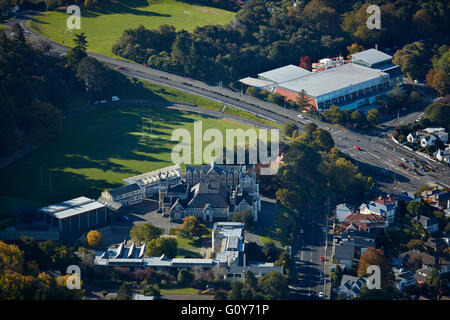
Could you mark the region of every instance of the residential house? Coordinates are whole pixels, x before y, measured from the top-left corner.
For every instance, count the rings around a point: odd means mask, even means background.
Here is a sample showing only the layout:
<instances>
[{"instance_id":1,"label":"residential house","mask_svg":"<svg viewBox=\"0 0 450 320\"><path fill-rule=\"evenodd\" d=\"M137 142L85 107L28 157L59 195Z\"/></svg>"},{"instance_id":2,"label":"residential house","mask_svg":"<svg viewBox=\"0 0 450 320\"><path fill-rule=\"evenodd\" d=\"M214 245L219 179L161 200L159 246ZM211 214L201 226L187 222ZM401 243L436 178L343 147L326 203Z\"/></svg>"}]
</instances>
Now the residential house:
<instances>
[{"instance_id":1,"label":"residential house","mask_svg":"<svg viewBox=\"0 0 450 320\"><path fill-rule=\"evenodd\" d=\"M345 203L344 203L336 206L336 217L337 219L340 223L345 222L345 217L353 213L354 211L354 207Z\"/></svg>"},{"instance_id":2,"label":"residential house","mask_svg":"<svg viewBox=\"0 0 450 320\"><path fill-rule=\"evenodd\" d=\"M423 201L440 210L447 208L448 208L448 203L450 199L450 192L444 191L436 187L432 190L427 190L423 191L421 195L423 200Z\"/></svg>"},{"instance_id":3,"label":"residential house","mask_svg":"<svg viewBox=\"0 0 450 320\"><path fill-rule=\"evenodd\" d=\"M446 143L448 142L448 134L445 130L445 128L439 127L431 127L423 130L425 132L429 134L433 134L443 142Z\"/></svg>"},{"instance_id":4,"label":"residential house","mask_svg":"<svg viewBox=\"0 0 450 320\"><path fill-rule=\"evenodd\" d=\"M395 282L395 288L399 290L400 291L402 291L411 286L413 286L417 285L417 281L415 277L415 273L410 271L403 272L403 269L400 269L398 273L394 270Z\"/></svg>"},{"instance_id":5,"label":"residential house","mask_svg":"<svg viewBox=\"0 0 450 320\"><path fill-rule=\"evenodd\" d=\"M420 203L421 201L421 197L411 192L404 192L400 194L394 196L395 199L402 201L406 204L412 201L416 201Z\"/></svg>"},{"instance_id":6,"label":"residential house","mask_svg":"<svg viewBox=\"0 0 450 320\"><path fill-rule=\"evenodd\" d=\"M417 132L413 132L407 135L407 141L411 143L415 143L419 140L419 136Z\"/></svg>"},{"instance_id":7,"label":"residential house","mask_svg":"<svg viewBox=\"0 0 450 320\"><path fill-rule=\"evenodd\" d=\"M448 133L446 132L441 131L434 133L435 136L443 142L446 143L448 142Z\"/></svg>"},{"instance_id":8,"label":"residential house","mask_svg":"<svg viewBox=\"0 0 450 320\"><path fill-rule=\"evenodd\" d=\"M439 149L434 155L435 156L437 160L448 163L450 162L450 147L443 150Z\"/></svg>"},{"instance_id":9,"label":"residential house","mask_svg":"<svg viewBox=\"0 0 450 320\"><path fill-rule=\"evenodd\" d=\"M126 207L140 202L143 200L142 192L141 189L137 183L133 183L119 187L114 189L108 190L102 192L101 197L106 199L120 204Z\"/></svg>"},{"instance_id":10,"label":"residential house","mask_svg":"<svg viewBox=\"0 0 450 320\"><path fill-rule=\"evenodd\" d=\"M345 266L345 268L347 268L351 269L353 266L353 262L355 254L355 246L353 241L345 241L345 242L334 239L337 240L333 245L333 259L337 261L337 263L346 265Z\"/></svg>"},{"instance_id":11,"label":"residential house","mask_svg":"<svg viewBox=\"0 0 450 320\"><path fill-rule=\"evenodd\" d=\"M429 134L428 135L424 135L420 140L420 144L422 147L433 146L436 140L437 140L436 136Z\"/></svg>"},{"instance_id":12,"label":"residential house","mask_svg":"<svg viewBox=\"0 0 450 320\"><path fill-rule=\"evenodd\" d=\"M383 229L387 226L386 220L383 216L376 214L371 213L367 214L354 213L345 217L345 223L344 225L348 226L352 226L354 230L361 231L370 232L376 229Z\"/></svg>"},{"instance_id":13,"label":"residential house","mask_svg":"<svg viewBox=\"0 0 450 320\"><path fill-rule=\"evenodd\" d=\"M358 277L351 276L347 275L343 275L341 282L341 284L338 289L338 296L343 297L349 298L353 298L357 297L361 294L361 290L366 283L366 279L363 277L358 278Z\"/></svg>"},{"instance_id":14,"label":"residential house","mask_svg":"<svg viewBox=\"0 0 450 320\"><path fill-rule=\"evenodd\" d=\"M423 131L428 133L431 134L435 134L439 132L445 132L445 128L441 127L430 127L423 129Z\"/></svg>"},{"instance_id":15,"label":"residential house","mask_svg":"<svg viewBox=\"0 0 450 320\"><path fill-rule=\"evenodd\" d=\"M439 225L438 221L434 217L430 218L423 215L419 215L419 216L414 217L414 220L418 222L424 227L426 231L430 233L438 231L439 227Z\"/></svg>"},{"instance_id":16,"label":"residential house","mask_svg":"<svg viewBox=\"0 0 450 320\"><path fill-rule=\"evenodd\" d=\"M386 197L381 197L381 196L377 199L373 200L368 204L363 203L359 208L361 214L377 214L383 216L386 220L386 227L388 227L390 223L394 222L395 215L398 205L398 201L391 197L390 196Z\"/></svg>"}]
</instances>

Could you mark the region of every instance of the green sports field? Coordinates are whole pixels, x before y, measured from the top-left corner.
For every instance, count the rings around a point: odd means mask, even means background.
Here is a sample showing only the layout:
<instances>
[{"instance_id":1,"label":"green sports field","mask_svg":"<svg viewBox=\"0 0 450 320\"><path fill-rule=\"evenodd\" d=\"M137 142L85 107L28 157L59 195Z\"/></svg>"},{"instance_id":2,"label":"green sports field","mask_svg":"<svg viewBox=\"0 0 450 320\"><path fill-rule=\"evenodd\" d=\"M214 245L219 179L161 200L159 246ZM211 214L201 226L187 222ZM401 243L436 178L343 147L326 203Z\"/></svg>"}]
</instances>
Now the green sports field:
<instances>
[{"instance_id":1,"label":"green sports field","mask_svg":"<svg viewBox=\"0 0 450 320\"><path fill-rule=\"evenodd\" d=\"M225 10L193 4L184 3L176 0L169 0L127 1L118 1L104 9L96 10L83 10L81 14L81 30L73 30L77 33L84 32L89 43L88 51L94 52L113 57L111 50L113 45L120 37L125 29L135 28L142 24L148 29L155 29L162 24L174 25L178 30L184 29L190 31L196 27L211 24L216 25L229 23L233 18L235 13ZM57 42L72 45L73 32L66 28L66 21L69 16L64 12L50 11L28 22L30 27Z\"/></svg>"},{"instance_id":2,"label":"green sports field","mask_svg":"<svg viewBox=\"0 0 450 320\"><path fill-rule=\"evenodd\" d=\"M97 199L101 191L124 184L123 179L138 174L171 165L171 150L178 143L171 140L172 131L177 128L187 128L192 134L195 121L202 121L204 131L211 127L221 130L223 134L227 128L239 128L247 129L251 127L239 123L161 107L138 106L118 104L119 105L106 105L75 117L64 120L64 133L32 153L27 155L8 166L0 169L0 198L3 204L13 199L14 205L36 203L51 203L83 195ZM49 170L51 170L52 191L45 188L41 192L41 169L44 184L50 184ZM0 210L4 211L5 207L1 205ZM192 153L199 152L193 148ZM204 147L209 143L204 143Z\"/></svg>"}]
</instances>

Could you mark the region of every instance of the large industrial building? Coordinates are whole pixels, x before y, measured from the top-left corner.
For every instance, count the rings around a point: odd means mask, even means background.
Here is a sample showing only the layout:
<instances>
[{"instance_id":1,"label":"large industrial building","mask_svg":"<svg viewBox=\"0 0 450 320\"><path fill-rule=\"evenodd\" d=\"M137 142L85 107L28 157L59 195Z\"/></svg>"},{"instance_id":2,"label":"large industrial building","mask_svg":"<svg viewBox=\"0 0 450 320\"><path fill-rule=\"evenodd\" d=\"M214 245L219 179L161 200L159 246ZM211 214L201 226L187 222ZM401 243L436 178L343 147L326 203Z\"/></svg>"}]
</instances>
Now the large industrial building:
<instances>
[{"instance_id":1,"label":"large industrial building","mask_svg":"<svg viewBox=\"0 0 450 320\"><path fill-rule=\"evenodd\" d=\"M400 68L392 63L393 57L375 49L370 49L352 55L352 61L345 61L342 57L331 59L323 59L318 63L313 64L313 72L291 65L279 68L258 74L258 79L248 77L240 80L244 84L252 86L252 83L259 84L257 88L279 93L289 100L296 101L300 92L304 91L311 105L319 111L327 109L332 105L336 105L344 109L360 109L372 105L376 97L385 93L402 80Z\"/></svg>"},{"instance_id":2,"label":"large industrial building","mask_svg":"<svg viewBox=\"0 0 450 320\"><path fill-rule=\"evenodd\" d=\"M84 230L94 229L99 226L105 225L109 218L114 212L109 211L105 205L101 203L83 196L74 199L42 208L37 211L38 220L42 221L47 224L52 225L58 228L61 237L67 234Z\"/></svg>"}]
</instances>

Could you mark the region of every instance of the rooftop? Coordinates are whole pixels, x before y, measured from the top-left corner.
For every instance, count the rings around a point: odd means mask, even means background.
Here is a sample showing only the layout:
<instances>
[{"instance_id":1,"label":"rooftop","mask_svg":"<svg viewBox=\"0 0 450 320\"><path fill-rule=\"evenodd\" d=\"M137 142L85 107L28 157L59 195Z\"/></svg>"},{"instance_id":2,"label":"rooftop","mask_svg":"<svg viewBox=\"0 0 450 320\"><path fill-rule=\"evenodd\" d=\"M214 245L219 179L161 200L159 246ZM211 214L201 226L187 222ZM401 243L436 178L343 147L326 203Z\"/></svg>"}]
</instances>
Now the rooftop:
<instances>
[{"instance_id":1,"label":"rooftop","mask_svg":"<svg viewBox=\"0 0 450 320\"><path fill-rule=\"evenodd\" d=\"M157 182L161 179L173 179L181 177L181 168L177 163L176 165L160 169L145 173L135 176L124 179L124 181L131 184L135 182L141 185L145 185L150 184Z\"/></svg>"},{"instance_id":2,"label":"rooftop","mask_svg":"<svg viewBox=\"0 0 450 320\"><path fill-rule=\"evenodd\" d=\"M246 77L239 80L242 83L249 86L260 88L265 88L269 87L273 85L273 82L268 81L250 77Z\"/></svg>"},{"instance_id":3,"label":"rooftop","mask_svg":"<svg viewBox=\"0 0 450 320\"><path fill-rule=\"evenodd\" d=\"M379 70L367 68L353 63L347 63L331 69L315 73L290 81L285 82L279 85L279 87L295 92L300 92L303 88L308 96L316 97L352 86L357 84L384 76L388 77L388 74Z\"/></svg>"},{"instance_id":4,"label":"rooftop","mask_svg":"<svg viewBox=\"0 0 450 320\"><path fill-rule=\"evenodd\" d=\"M258 77L266 79L278 83L289 81L306 76L312 74L312 72L297 66L291 64L286 66L281 67L258 74Z\"/></svg>"},{"instance_id":5,"label":"rooftop","mask_svg":"<svg viewBox=\"0 0 450 320\"><path fill-rule=\"evenodd\" d=\"M372 65L388 60L392 59L393 57L385 53L372 48L358 53L352 54L352 58L358 60L360 60L371 65Z\"/></svg>"},{"instance_id":6,"label":"rooftop","mask_svg":"<svg viewBox=\"0 0 450 320\"><path fill-rule=\"evenodd\" d=\"M140 188L137 183L134 183L130 184L122 186L109 190L108 191L111 196L116 196L140 190Z\"/></svg>"},{"instance_id":7,"label":"rooftop","mask_svg":"<svg viewBox=\"0 0 450 320\"><path fill-rule=\"evenodd\" d=\"M82 213L87 212L105 207L106 206L94 200L90 199L86 197L80 197L70 200L57 204L52 205L39 209L37 211L51 215L57 219L62 219L81 214Z\"/></svg>"}]
</instances>

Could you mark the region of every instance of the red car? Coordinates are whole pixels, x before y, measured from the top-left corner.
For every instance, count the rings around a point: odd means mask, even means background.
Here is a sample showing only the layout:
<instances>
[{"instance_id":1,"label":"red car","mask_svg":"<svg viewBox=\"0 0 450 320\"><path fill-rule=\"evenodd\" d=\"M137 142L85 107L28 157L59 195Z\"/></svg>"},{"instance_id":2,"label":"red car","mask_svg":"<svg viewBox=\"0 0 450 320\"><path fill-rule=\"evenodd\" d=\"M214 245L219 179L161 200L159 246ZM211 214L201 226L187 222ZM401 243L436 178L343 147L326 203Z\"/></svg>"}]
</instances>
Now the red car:
<instances>
[{"instance_id":1,"label":"red car","mask_svg":"<svg viewBox=\"0 0 450 320\"><path fill-rule=\"evenodd\" d=\"M321 260L322 262L325 261L325 257L323 256L321 256Z\"/></svg>"},{"instance_id":2,"label":"red car","mask_svg":"<svg viewBox=\"0 0 450 320\"><path fill-rule=\"evenodd\" d=\"M353 147L357 150L360 150L360 147L358 146Z\"/></svg>"},{"instance_id":3,"label":"red car","mask_svg":"<svg viewBox=\"0 0 450 320\"><path fill-rule=\"evenodd\" d=\"M117 66L117 69L119 70L123 70L126 68L122 66Z\"/></svg>"}]
</instances>

